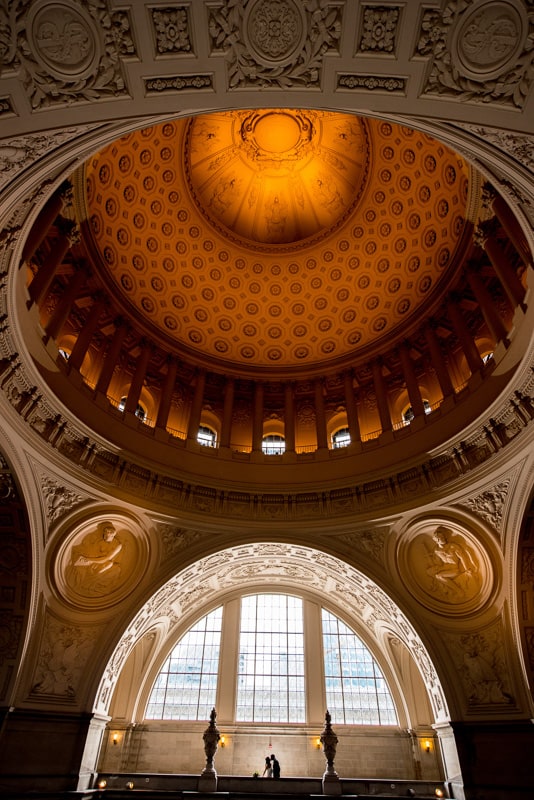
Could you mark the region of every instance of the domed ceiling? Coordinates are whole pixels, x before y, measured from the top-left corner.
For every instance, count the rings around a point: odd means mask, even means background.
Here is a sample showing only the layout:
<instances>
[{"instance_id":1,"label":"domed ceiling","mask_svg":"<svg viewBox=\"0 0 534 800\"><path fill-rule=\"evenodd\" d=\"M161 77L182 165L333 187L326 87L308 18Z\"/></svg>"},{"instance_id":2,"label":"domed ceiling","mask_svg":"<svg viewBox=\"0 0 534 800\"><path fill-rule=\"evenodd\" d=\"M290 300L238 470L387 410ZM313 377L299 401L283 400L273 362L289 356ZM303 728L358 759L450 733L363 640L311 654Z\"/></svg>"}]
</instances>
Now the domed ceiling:
<instances>
[{"instance_id":1,"label":"domed ceiling","mask_svg":"<svg viewBox=\"0 0 534 800\"><path fill-rule=\"evenodd\" d=\"M163 124L130 134L94 156L86 166L87 206L92 251L100 257L125 304L144 316L169 342L169 347L221 366L303 369L354 358L361 349L389 335L400 334L446 282L464 230L468 187L468 167L461 158L426 135L382 121L320 111L270 109L210 114Z\"/></svg>"}]
</instances>

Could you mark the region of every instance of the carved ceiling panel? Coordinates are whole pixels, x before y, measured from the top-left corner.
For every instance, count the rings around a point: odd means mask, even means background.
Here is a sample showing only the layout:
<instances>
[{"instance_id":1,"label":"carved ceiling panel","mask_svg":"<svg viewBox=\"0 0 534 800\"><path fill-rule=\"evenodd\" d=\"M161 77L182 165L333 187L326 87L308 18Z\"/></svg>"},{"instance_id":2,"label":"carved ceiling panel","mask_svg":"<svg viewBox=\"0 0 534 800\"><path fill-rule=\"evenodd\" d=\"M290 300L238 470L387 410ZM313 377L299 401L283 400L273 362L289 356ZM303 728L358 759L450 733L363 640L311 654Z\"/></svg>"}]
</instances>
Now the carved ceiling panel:
<instances>
[{"instance_id":1,"label":"carved ceiling panel","mask_svg":"<svg viewBox=\"0 0 534 800\"><path fill-rule=\"evenodd\" d=\"M446 284L464 228L468 187L468 168L464 160L424 134L386 122L329 112L268 109L214 114L166 123L130 134L93 157L86 167L87 213L92 251L96 250L124 302L172 341L169 347L223 364L305 368L354 356L356 351L394 333L400 333Z\"/></svg>"}]
</instances>

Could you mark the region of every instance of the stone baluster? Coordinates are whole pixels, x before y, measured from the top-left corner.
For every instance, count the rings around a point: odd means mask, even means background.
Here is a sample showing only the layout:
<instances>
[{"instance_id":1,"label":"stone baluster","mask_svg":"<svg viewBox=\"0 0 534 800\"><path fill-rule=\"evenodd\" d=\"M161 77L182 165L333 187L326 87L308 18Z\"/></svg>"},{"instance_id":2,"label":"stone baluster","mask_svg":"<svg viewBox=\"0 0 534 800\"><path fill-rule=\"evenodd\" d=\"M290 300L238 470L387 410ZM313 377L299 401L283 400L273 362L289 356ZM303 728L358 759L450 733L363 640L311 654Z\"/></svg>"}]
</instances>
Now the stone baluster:
<instances>
[{"instance_id":1,"label":"stone baluster","mask_svg":"<svg viewBox=\"0 0 534 800\"><path fill-rule=\"evenodd\" d=\"M351 371L346 371L343 376L344 380L344 390L347 419L347 424L349 431L351 443L357 442L361 441L361 433L358 414L356 401L353 384L353 377Z\"/></svg>"},{"instance_id":2,"label":"stone baluster","mask_svg":"<svg viewBox=\"0 0 534 800\"><path fill-rule=\"evenodd\" d=\"M124 409L126 413L135 413L138 406L151 355L152 355L152 345L148 342L142 340L141 347L141 353L137 360L135 369L129 389Z\"/></svg>"},{"instance_id":3,"label":"stone baluster","mask_svg":"<svg viewBox=\"0 0 534 800\"><path fill-rule=\"evenodd\" d=\"M482 312L487 325L496 343L500 341L506 341L508 331L495 303L490 294L480 275L476 270L474 266L467 268L467 275L469 283Z\"/></svg>"},{"instance_id":4,"label":"stone baluster","mask_svg":"<svg viewBox=\"0 0 534 800\"><path fill-rule=\"evenodd\" d=\"M36 303L39 307L47 295L56 273L64 258L73 243L77 240L79 233L75 223L69 220L62 220L60 227L60 235L58 239L54 244L51 250L31 282L28 289L30 300L29 305Z\"/></svg>"},{"instance_id":5,"label":"stone baluster","mask_svg":"<svg viewBox=\"0 0 534 800\"><path fill-rule=\"evenodd\" d=\"M448 298L447 305L447 312L466 358L468 366L472 374L475 374L481 370L483 366L483 362L475 342L468 327L467 323L462 314L459 307L460 297L454 294Z\"/></svg>"},{"instance_id":6,"label":"stone baluster","mask_svg":"<svg viewBox=\"0 0 534 800\"><path fill-rule=\"evenodd\" d=\"M527 240L519 225L517 220L504 198L487 182L483 188L483 203L495 213L502 227L516 251L521 258L526 264L533 265L533 258L529 248Z\"/></svg>"},{"instance_id":7,"label":"stone baluster","mask_svg":"<svg viewBox=\"0 0 534 800\"><path fill-rule=\"evenodd\" d=\"M45 326L46 338L55 340L60 336L73 304L87 278L87 271L83 266L79 266L74 272L63 294L59 300L52 314Z\"/></svg>"},{"instance_id":8,"label":"stone baluster","mask_svg":"<svg viewBox=\"0 0 534 800\"><path fill-rule=\"evenodd\" d=\"M392 430L392 424L386 385L382 370L382 362L378 360L374 360L371 365L373 381L375 391L377 399L377 404L382 431L383 432Z\"/></svg>"},{"instance_id":9,"label":"stone baluster","mask_svg":"<svg viewBox=\"0 0 534 800\"><path fill-rule=\"evenodd\" d=\"M286 382L284 389L284 417L285 423L284 427L285 441L285 446L286 452L294 452L296 447L295 434L296 421L295 410L294 388L292 382Z\"/></svg>"},{"instance_id":10,"label":"stone baluster","mask_svg":"<svg viewBox=\"0 0 534 800\"><path fill-rule=\"evenodd\" d=\"M228 376L225 383L224 396L223 413L221 429L220 443L220 447L230 448L231 443L232 423L233 417L235 390L235 379Z\"/></svg>"},{"instance_id":11,"label":"stone baluster","mask_svg":"<svg viewBox=\"0 0 534 800\"><path fill-rule=\"evenodd\" d=\"M115 331L111 342L103 363L96 386L96 391L106 394L113 375L114 370L118 362L122 346L129 329L125 320L118 318L115 322Z\"/></svg>"},{"instance_id":12,"label":"stone baluster","mask_svg":"<svg viewBox=\"0 0 534 800\"><path fill-rule=\"evenodd\" d=\"M419 417L424 416L424 406L415 372L414 365L410 355L410 351L411 345L407 342L403 342L399 348L399 354L403 373L406 384L410 404L415 417Z\"/></svg>"},{"instance_id":13,"label":"stone baluster","mask_svg":"<svg viewBox=\"0 0 534 800\"><path fill-rule=\"evenodd\" d=\"M80 370L94 335L98 327L101 316L106 306L106 298L102 295L97 295L85 323L79 333L69 358L69 369L73 369Z\"/></svg>"},{"instance_id":14,"label":"stone baluster","mask_svg":"<svg viewBox=\"0 0 534 800\"><path fill-rule=\"evenodd\" d=\"M487 254L504 289L513 307L518 306L524 309L525 289L517 273L516 269L502 248L496 236L497 222L495 218L480 224L475 234L475 240L479 246L483 248Z\"/></svg>"},{"instance_id":15,"label":"stone baluster","mask_svg":"<svg viewBox=\"0 0 534 800\"><path fill-rule=\"evenodd\" d=\"M167 424L172 402L172 398L175 386L178 368L178 363L175 357L169 356L167 363L168 367L160 397L156 422L156 428L165 429Z\"/></svg>"},{"instance_id":16,"label":"stone baluster","mask_svg":"<svg viewBox=\"0 0 534 800\"><path fill-rule=\"evenodd\" d=\"M316 379L314 383L315 407L317 446L319 450L328 448L328 442L326 420L324 401L324 387L322 379Z\"/></svg>"},{"instance_id":17,"label":"stone baluster","mask_svg":"<svg viewBox=\"0 0 534 800\"><path fill-rule=\"evenodd\" d=\"M264 388L262 383L259 380L255 385L254 395L253 416L252 439L252 448L253 452L262 452L263 430L264 398Z\"/></svg>"},{"instance_id":18,"label":"stone baluster","mask_svg":"<svg viewBox=\"0 0 534 800\"><path fill-rule=\"evenodd\" d=\"M72 191L72 185L66 180L48 199L39 213L33 224L30 232L24 244L22 255L22 261L28 261L33 257L47 235L52 225L63 209L65 204L70 198Z\"/></svg>"},{"instance_id":19,"label":"stone baluster","mask_svg":"<svg viewBox=\"0 0 534 800\"><path fill-rule=\"evenodd\" d=\"M426 340L429 347L432 365L435 370L442 393L444 398L454 394L454 388L452 382L439 341L432 322L430 321L425 327L424 331Z\"/></svg>"},{"instance_id":20,"label":"stone baluster","mask_svg":"<svg viewBox=\"0 0 534 800\"><path fill-rule=\"evenodd\" d=\"M197 441L198 433L201 420L206 377L206 370L198 369L196 375L196 382L189 417L187 435L187 439Z\"/></svg>"}]
</instances>

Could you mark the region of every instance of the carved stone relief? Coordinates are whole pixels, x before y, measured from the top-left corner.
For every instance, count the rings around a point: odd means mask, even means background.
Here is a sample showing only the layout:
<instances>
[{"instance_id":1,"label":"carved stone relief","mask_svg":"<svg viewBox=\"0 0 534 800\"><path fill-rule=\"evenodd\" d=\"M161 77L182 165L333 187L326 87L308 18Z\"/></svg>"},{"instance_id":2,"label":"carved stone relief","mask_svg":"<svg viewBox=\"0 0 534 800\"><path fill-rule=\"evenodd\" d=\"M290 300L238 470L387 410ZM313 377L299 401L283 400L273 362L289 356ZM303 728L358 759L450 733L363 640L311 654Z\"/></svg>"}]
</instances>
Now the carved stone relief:
<instances>
[{"instance_id":1,"label":"carved stone relief","mask_svg":"<svg viewBox=\"0 0 534 800\"><path fill-rule=\"evenodd\" d=\"M393 53L395 49L395 43L400 12L399 7L369 6L364 6L362 17L362 33L359 44L359 52L370 52L374 55L381 53Z\"/></svg>"},{"instance_id":2,"label":"carved stone relief","mask_svg":"<svg viewBox=\"0 0 534 800\"><path fill-rule=\"evenodd\" d=\"M189 27L188 7L184 6L173 8L150 8L154 30L157 55L180 53L185 54L191 53L192 48Z\"/></svg>"},{"instance_id":3,"label":"carved stone relief","mask_svg":"<svg viewBox=\"0 0 534 800\"><path fill-rule=\"evenodd\" d=\"M506 659L504 644L503 626L500 621L487 629L459 635L446 634L445 638L449 645L455 661L465 694L468 706L472 708L491 705L509 705L515 702L509 677L510 671Z\"/></svg>"},{"instance_id":4,"label":"carved stone relief","mask_svg":"<svg viewBox=\"0 0 534 800\"><path fill-rule=\"evenodd\" d=\"M416 524L400 540L395 561L402 580L412 595L425 606L441 614L452 616L467 614L479 609L487 600L493 580L493 570L489 557L474 537L456 524L427 521Z\"/></svg>"},{"instance_id":5,"label":"carved stone relief","mask_svg":"<svg viewBox=\"0 0 534 800\"><path fill-rule=\"evenodd\" d=\"M13 43L6 52L9 66L17 67L33 111L55 105L99 100L104 97L126 95L127 90L120 60L121 56L135 56L135 46L132 39L128 14L124 11L109 13L103 4L84 4L76 1L51 3L46 0L36 0L38 2L13 4L9 17L4 16L4 29Z\"/></svg>"},{"instance_id":6,"label":"carved stone relief","mask_svg":"<svg viewBox=\"0 0 534 800\"><path fill-rule=\"evenodd\" d=\"M483 491L475 497L468 498L461 503L483 518L499 532L502 530L503 513L507 495L511 482L509 478L500 483Z\"/></svg>"},{"instance_id":7,"label":"carved stone relief","mask_svg":"<svg viewBox=\"0 0 534 800\"><path fill-rule=\"evenodd\" d=\"M59 549L54 576L57 587L65 599L78 606L93 608L104 608L117 602L131 592L142 576L147 559L145 543L140 537L134 534L132 526L123 520L115 518L88 521L82 525L62 543Z\"/></svg>"},{"instance_id":8,"label":"carved stone relief","mask_svg":"<svg viewBox=\"0 0 534 800\"><path fill-rule=\"evenodd\" d=\"M294 0L243 0L239 2L226 1L210 9L209 28L212 55L225 54L228 62L228 89L232 89L256 86L260 87L297 88L320 86L324 55L338 51L341 28L342 10L338 4L314 3L303 4Z\"/></svg>"},{"instance_id":9,"label":"carved stone relief","mask_svg":"<svg viewBox=\"0 0 534 800\"><path fill-rule=\"evenodd\" d=\"M409 621L391 599L372 581L346 563L330 555L297 545L277 543L245 544L219 552L198 561L176 575L156 592L140 611L124 634L108 664L102 679L97 702L101 710L106 708L121 669L136 642L152 628L154 618L167 619L177 622L185 612L194 613L216 597L216 593L244 585L265 586L293 584L328 595L333 602L346 609L360 619L373 636L378 636L383 628L395 634L411 652L422 670L434 703L436 717L441 718L446 711L443 694L431 660Z\"/></svg>"},{"instance_id":10,"label":"carved stone relief","mask_svg":"<svg viewBox=\"0 0 534 800\"><path fill-rule=\"evenodd\" d=\"M534 54L532 46L533 24L529 19L524 4L516 0L477 2L463 0L459 2L449 2L443 10L429 9L424 12L416 51L419 56L432 56L432 61L423 94L436 94L469 102L495 102L523 109L534 75ZM447 42L452 34L450 48Z\"/></svg>"},{"instance_id":11,"label":"carved stone relief","mask_svg":"<svg viewBox=\"0 0 534 800\"><path fill-rule=\"evenodd\" d=\"M76 492L63 484L59 484L50 478L42 476L42 489L45 499L48 518L50 522L55 522L70 511L76 506L82 503L87 497Z\"/></svg>"},{"instance_id":12,"label":"carved stone relief","mask_svg":"<svg viewBox=\"0 0 534 800\"><path fill-rule=\"evenodd\" d=\"M75 702L77 690L85 667L96 639L98 628L94 626L84 628L64 623L47 615L45 619L40 653L32 685L32 694L60 697L68 701Z\"/></svg>"}]
</instances>

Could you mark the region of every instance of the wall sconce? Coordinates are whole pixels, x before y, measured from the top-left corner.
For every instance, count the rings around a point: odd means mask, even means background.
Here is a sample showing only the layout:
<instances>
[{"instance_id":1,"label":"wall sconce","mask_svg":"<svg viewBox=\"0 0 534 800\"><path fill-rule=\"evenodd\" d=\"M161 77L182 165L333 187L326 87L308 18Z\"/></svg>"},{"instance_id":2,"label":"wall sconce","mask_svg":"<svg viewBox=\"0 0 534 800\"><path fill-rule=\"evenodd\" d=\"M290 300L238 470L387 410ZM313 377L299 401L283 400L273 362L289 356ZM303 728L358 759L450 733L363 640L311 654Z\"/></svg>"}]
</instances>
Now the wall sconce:
<instances>
[{"instance_id":1,"label":"wall sconce","mask_svg":"<svg viewBox=\"0 0 534 800\"><path fill-rule=\"evenodd\" d=\"M220 746L224 748L226 743L225 736L223 735L221 735L219 740Z\"/></svg>"},{"instance_id":2,"label":"wall sconce","mask_svg":"<svg viewBox=\"0 0 534 800\"><path fill-rule=\"evenodd\" d=\"M101 789L105 789L107 785L107 781L105 779L101 779L98 783L98 788Z\"/></svg>"},{"instance_id":3,"label":"wall sconce","mask_svg":"<svg viewBox=\"0 0 534 800\"><path fill-rule=\"evenodd\" d=\"M320 750L321 748L321 739L318 737L315 741L316 748Z\"/></svg>"},{"instance_id":4,"label":"wall sconce","mask_svg":"<svg viewBox=\"0 0 534 800\"><path fill-rule=\"evenodd\" d=\"M435 790L435 796L440 798L444 797L443 789L437 788Z\"/></svg>"},{"instance_id":5,"label":"wall sconce","mask_svg":"<svg viewBox=\"0 0 534 800\"><path fill-rule=\"evenodd\" d=\"M126 783L126 787L128 790L132 790L134 787L134 783L133 781L129 781Z\"/></svg>"},{"instance_id":6,"label":"wall sconce","mask_svg":"<svg viewBox=\"0 0 534 800\"><path fill-rule=\"evenodd\" d=\"M424 745L426 753L429 753L431 749L431 744L429 740L425 740Z\"/></svg>"},{"instance_id":7,"label":"wall sconce","mask_svg":"<svg viewBox=\"0 0 534 800\"><path fill-rule=\"evenodd\" d=\"M119 740L119 735L116 731L112 736L112 741L113 745L117 745Z\"/></svg>"}]
</instances>

